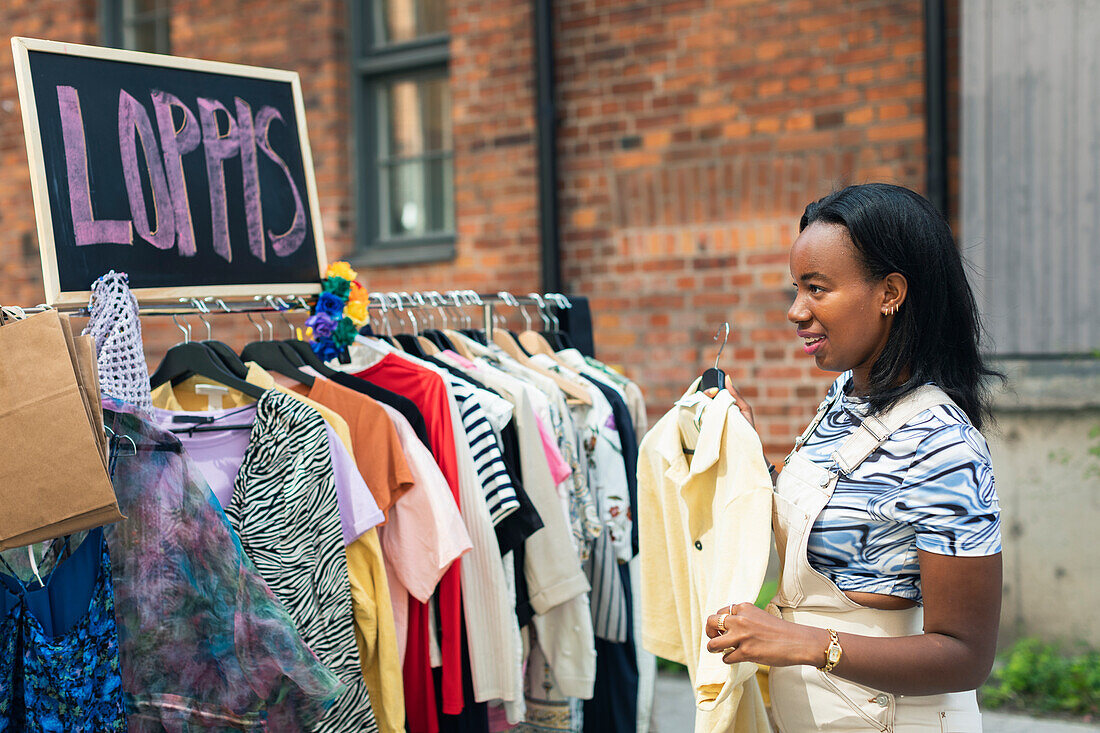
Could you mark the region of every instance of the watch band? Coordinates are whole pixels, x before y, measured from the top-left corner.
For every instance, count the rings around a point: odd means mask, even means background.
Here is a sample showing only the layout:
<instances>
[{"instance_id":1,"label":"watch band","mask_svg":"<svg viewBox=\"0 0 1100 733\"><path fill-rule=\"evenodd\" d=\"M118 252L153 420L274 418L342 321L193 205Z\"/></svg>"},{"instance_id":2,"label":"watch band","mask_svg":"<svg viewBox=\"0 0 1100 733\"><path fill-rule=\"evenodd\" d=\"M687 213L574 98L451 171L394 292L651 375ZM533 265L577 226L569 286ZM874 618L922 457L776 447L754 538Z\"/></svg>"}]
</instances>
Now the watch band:
<instances>
[{"instance_id":1,"label":"watch band","mask_svg":"<svg viewBox=\"0 0 1100 733\"><path fill-rule=\"evenodd\" d=\"M832 629L827 629L830 638L830 642L825 653L825 664L821 669L825 672L831 672L837 665L841 659L843 650L839 642L838 635L836 631Z\"/></svg>"}]
</instances>

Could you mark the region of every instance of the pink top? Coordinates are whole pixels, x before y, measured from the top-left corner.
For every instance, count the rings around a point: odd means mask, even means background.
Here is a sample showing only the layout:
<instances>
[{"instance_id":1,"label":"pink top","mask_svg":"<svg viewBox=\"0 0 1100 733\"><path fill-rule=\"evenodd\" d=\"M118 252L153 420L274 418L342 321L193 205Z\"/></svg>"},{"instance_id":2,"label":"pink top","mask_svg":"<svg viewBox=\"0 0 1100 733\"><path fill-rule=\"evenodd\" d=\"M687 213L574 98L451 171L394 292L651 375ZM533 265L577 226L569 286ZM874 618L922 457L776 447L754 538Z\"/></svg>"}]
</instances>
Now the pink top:
<instances>
[{"instance_id":1,"label":"pink top","mask_svg":"<svg viewBox=\"0 0 1100 733\"><path fill-rule=\"evenodd\" d=\"M424 604L430 598L444 574L454 561L472 549L472 543L447 483L429 449L420 441L410 423L400 412L386 404L381 404L392 420L413 479L413 486L398 499L390 510L388 523L378 528L391 593L400 657L403 665L407 638L409 594Z\"/></svg>"},{"instance_id":2,"label":"pink top","mask_svg":"<svg viewBox=\"0 0 1100 733\"><path fill-rule=\"evenodd\" d=\"M540 436L555 484L559 484L572 475L572 468L561 453L551 432L540 417L536 416L536 421ZM447 350L443 352L464 369L472 371L478 371L483 368L476 363L451 350Z\"/></svg>"}]
</instances>

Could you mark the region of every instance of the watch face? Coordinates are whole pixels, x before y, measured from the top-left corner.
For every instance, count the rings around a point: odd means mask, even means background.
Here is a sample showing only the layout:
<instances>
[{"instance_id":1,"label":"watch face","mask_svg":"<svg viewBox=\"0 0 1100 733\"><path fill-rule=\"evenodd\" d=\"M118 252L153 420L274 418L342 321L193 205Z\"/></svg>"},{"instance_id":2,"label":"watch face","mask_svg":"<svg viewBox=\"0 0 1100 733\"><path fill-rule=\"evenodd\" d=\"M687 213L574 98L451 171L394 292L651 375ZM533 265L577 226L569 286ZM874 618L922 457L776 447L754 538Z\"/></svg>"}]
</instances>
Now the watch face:
<instances>
[{"instance_id":1,"label":"watch face","mask_svg":"<svg viewBox=\"0 0 1100 733\"><path fill-rule=\"evenodd\" d=\"M839 660L841 655L841 651L840 647L836 645L829 646L827 658L829 664L836 664Z\"/></svg>"}]
</instances>

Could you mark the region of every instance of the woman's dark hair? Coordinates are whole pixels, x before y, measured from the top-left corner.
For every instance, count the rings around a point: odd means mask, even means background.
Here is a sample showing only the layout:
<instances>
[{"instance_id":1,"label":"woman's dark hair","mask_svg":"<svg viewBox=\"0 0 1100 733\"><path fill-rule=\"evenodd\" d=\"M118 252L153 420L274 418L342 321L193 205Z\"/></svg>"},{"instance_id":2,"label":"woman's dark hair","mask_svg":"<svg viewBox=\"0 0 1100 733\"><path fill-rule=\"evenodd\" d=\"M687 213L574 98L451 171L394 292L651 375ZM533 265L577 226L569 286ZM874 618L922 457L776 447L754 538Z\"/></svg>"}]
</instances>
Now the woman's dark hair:
<instances>
[{"instance_id":1,"label":"woman's dark hair","mask_svg":"<svg viewBox=\"0 0 1100 733\"><path fill-rule=\"evenodd\" d=\"M990 415L989 377L1005 377L985 364L979 349L981 326L979 312L964 271L963 262L946 219L930 202L913 191L895 185L876 183L845 187L807 206L800 222L800 231L817 221L846 227L869 277L877 280L897 271L907 279L908 291L904 302L895 316L886 345L870 370L868 402L873 412L882 412L918 386L931 382L945 391L979 429Z\"/></svg>"}]
</instances>

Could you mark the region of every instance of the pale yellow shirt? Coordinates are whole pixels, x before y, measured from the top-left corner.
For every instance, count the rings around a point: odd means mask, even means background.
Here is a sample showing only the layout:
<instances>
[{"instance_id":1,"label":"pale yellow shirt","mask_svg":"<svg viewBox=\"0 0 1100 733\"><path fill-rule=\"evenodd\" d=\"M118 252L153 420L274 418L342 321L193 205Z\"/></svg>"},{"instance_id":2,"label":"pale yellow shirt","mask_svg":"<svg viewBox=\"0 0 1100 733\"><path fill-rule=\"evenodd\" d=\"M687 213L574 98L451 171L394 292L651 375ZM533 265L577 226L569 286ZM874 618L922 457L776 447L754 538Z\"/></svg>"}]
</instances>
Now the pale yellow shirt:
<instances>
[{"instance_id":1,"label":"pale yellow shirt","mask_svg":"<svg viewBox=\"0 0 1100 733\"><path fill-rule=\"evenodd\" d=\"M403 680L389 589L377 530L373 527L345 548L348 575L351 588L356 639L360 657L360 666L371 697L371 701L381 733L403 733L405 726ZM152 396L154 407L176 411L209 410L208 398L195 392L195 386L201 384L216 384L214 380L196 374L174 386L169 381L153 390ZM315 409L332 428L350 454L354 456L348 423L336 412L276 383L269 373L254 362L248 362L247 381L263 389L275 389ZM221 398L221 408L230 408L253 404L253 398L230 388Z\"/></svg>"},{"instance_id":2,"label":"pale yellow shirt","mask_svg":"<svg viewBox=\"0 0 1100 733\"><path fill-rule=\"evenodd\" d=\"M758 435L739 412L732 395L724 389L712 399L696 392L698 379L675 407L656 423L640 445L638 477L643 646L654 654L686 665L696 694L697 711L695 727L696 733L756 733L770 730L753 663L725 664L720 655L707 651L706 617L727 605L755 601L763 582L770 552L772 487Z\"/></svg>"}]
</instances>

